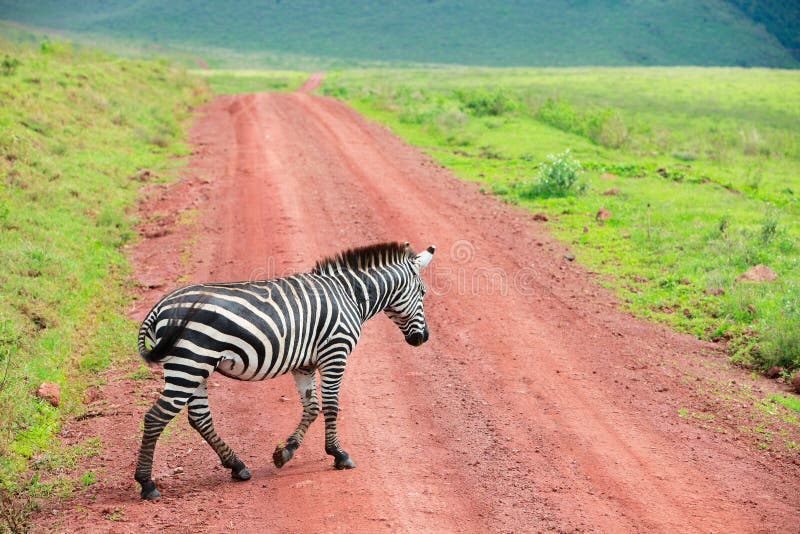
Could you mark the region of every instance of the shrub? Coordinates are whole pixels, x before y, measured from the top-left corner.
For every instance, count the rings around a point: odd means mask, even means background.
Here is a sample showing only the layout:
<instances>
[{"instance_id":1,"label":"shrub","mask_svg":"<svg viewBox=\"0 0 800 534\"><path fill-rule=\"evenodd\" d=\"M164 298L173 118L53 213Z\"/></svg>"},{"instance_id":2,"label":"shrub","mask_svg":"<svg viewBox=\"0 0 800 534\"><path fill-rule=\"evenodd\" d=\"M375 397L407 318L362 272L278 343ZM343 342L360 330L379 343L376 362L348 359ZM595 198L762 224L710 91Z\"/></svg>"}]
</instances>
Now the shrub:
<instances>
[{"instance_id":1,"label":"shrub","mask_svg":"<svg viewBox=\"0 0 800 534\"><path fill-rule=\"evenodd\" d=\"M610 148L619 148L627 142L629 135L627 127L620 113L615 109L608 107L597 107L581 111L577 110L564 100L549 98L544 101L536 114L537 119L553 127L569 133L573 133L587 138L600 145Z\"/></svg>"},{"instance_id":2,"label":"shrub","mask_svg":"<svg viewBox=\"0 0 800 534\"><path fill-rule=\"evenodd\" d=\"M454 94L462 103L466 112L474 116L499 116L516 109L516 102L510 98L503 92L498 90L492 91L480 90L470 91L458 90Z\"/></svg>"},{"instance_id":3,"label":"shrub","mask_svg":"<svg viewBox=\"0 0 800 534\"><path fill-rule=\"evenodd\" d=\"M572 194L580 194L586 190L586 184L578 179L581 172L580 163L570 156L570 149L560 154L547 156L548 161L540 163L536 181L519 183L515 186L520 196L526 198L547 197L563 197Z\"/></svg>"},{"instance_id":4,"label":"shrub","mask_svg":"<svg viewBox=\"0 0 800 534\"><path fill-rule=\"evenodd\" d=\"M12 57L5 55L2 61L0 68L0 72L4 76L9 76L13 75L16 71L18 66L20 65L20 61L16 57Z\"/></svg>"},{"instance_id":5,"label":"shrub","mask_svg":"<svg viewBox=\"0 0 800 534\"><path fill-rule=\"evenodd\" d=\"M557 99L547 98L541 106L537 114L538 119L547 124L563 131L570 132L575 132L578 128L578 114L567 102Z\"/></svg>"}]
</instances>

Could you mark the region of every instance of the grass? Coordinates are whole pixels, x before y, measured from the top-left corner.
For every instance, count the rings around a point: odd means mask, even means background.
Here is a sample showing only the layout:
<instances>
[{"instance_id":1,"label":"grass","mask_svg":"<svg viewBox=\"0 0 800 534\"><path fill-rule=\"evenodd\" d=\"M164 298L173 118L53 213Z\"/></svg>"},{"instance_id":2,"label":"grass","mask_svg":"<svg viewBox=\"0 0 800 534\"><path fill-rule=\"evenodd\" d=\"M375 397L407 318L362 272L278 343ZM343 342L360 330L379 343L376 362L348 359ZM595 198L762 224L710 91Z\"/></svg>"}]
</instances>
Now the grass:
<instances>
[{"instance_id":1,"label":"grass","mask_svg":"<svg viewBox=\"0 0 800 534\"><path fill-rule=\"evenodd\" d=\"M706 339L727 340L730 353L738 361L761 369L775 364L790 368L800 367L800 138L800 103L784 96L800 92L800 74L794 71L680 68L480 69L446 69L338 71L325 76L322 92L345 99L366 114L391 126L397 134L422 147L459 176L484 183L486 187L510 201L549 215L548 228L572 246L581 264L602 274L602 282L615 290L630 310ZM580 180L588 186L582 194L536 195L536 180L550 156L567 151L583 165ZM765 264L777 274L775 282L737 283L737 277L756 264ZM596 220L600 207L612 213L609 220Z\"/></svg>"},{"instance_id":2,"label":"grass","mask_svg":"<svg viewBox=\"0 0 800 534\"><path fill-rule=\"evenodd\" d=\"M190 73L203 77L206 80L211 90L218 94L227 94L272 91L294 91L307 79L308 73L300 71L288 71L274 70L270 71L258 70L195 70Z\"/></svg>"},{"instance_id":3,"label":"grass","mask_svg":"<svg viewBox=\"0 0 800 534\"><path fill-rule=\"evenodd\" d=\"M795 35L796 8L782 7L778 17L766 17L760 9L743 11L719 0L640 2L557 2L542 0L485 2L477 0L410 0L386 3L328 2L297 0L290 2L266 2L242 1L231 4L213 0L174 0L165 6L149 1L123 6L116 2L85 0L81 2L5 0L0 3L3 16L22 23L131 40L164 52L180 47L184 54L200 56L212 67L274 67L289 55L299 62L317 56L316 68L340 65L362 61L393 61L496 66L642 65L708 65L798 67L791 51L795 41L790 37L781 44L779 37Z\"/></svg>"},{"instance_id":4,"label":"grass","mask_svg":"<svg viewBox=\"0 0 800 534\"><path fill-rule=\"evenodd\" d=\"M780 395L771 395L770 399L786 407L795 412L800 412L800 400L796 396Z\"/></svg>"},{"instance_id":5,"label":"grass","mask_svg":"<svg viewBox=\"0 0 800 534\"><path fill-rule=\"evenodd\" d=\"M0 234L0 486L5 493L53 491L37 482L54 468L52 462L36 459L65 456L54 437L64 419L82 412L82 388L97 380L97 373L118 358L128 357L134 344L135 326L125 315L131 284L124 248L134 237L132 208L139 195L138 171L146 168L163 179L170 177L175 156L188 153L181 141L190 106L206 98L206 86L164 61L129 61L49 40L29 46L0 41L0 54L14 64L0 74ZM41 381L57 382L61 388L61 405L56 409L32 395Z\"/></svg>"}]
</instances>

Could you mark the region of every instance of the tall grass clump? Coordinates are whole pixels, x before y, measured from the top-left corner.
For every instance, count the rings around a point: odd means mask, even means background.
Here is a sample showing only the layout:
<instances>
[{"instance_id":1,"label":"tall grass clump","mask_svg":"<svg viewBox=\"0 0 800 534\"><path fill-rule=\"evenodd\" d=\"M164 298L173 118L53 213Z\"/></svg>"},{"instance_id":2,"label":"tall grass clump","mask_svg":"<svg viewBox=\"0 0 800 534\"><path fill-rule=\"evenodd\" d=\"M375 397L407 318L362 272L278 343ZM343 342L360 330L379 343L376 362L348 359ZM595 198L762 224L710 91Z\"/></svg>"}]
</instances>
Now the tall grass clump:
<instances>
[{"instance_id":1,"label":"tall grass clump","mask_svg":"<svg viewBox=\"0 0 800 534\"><path fill-rule=\"evenodd\" d=\"M624 119L618 110L608 107L591 106L584 109L577 108L564 99L548 97L534 113L536 118L542 122L565 132L576 134L585 137L602 146L610 148L620 148L628 141L629 135L628 129Z\"/></svg>"},{"instance_id":2,"label":"tall grass clump","mask_svg":"<svg viewBox=\"0 0 800 534\"><path fill-rule=\"evenodd\" d=\"M570 156L570 150L566 149L563 153L547 155L547 160L539 165L536 177L532 180L516 182L513 186L513 190L521 197L529 199L536 198L544 198L563 197L583 193L586 189L586 183L580 180L581 168L579 162Z\"/></svg>"},{"instance_id":3,"label":"tall grass clump","mask_svg":"<svg viewBox=\"0 0 800 534\"><path fill-rule=\"evenodd\" d=\"M163 177L172 158L187 151L180 141L190 107L206 98L206 88L167 62L123 60L60 42L47 41L34 48L0 42L0 53L14 68L5 68L0 79L0 252L0 502L25 502L24 498L9 500L9 496L44 495L63 482L34 460L45 455L57 457L63 453L53 438L63 420L82 411L82 388L99 380L96 373L116 358L129 354L133 328L125 313L131 295L124 247L135 235L131 212L142 184L135 177L144 167ZM53 406L33 394L42 381L55 382L61 387L60 405ZM6 517L24 518L26 506L8 508Z\"/></svg>"}]
</instances>

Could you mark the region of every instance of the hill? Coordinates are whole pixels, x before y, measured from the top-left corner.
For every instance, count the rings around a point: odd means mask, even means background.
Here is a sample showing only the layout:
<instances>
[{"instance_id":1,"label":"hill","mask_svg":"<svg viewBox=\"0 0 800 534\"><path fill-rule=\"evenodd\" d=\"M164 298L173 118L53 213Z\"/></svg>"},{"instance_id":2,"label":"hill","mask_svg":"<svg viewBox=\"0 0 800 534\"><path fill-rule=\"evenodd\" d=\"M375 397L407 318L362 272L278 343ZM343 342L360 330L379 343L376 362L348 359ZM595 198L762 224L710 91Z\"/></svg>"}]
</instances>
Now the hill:
<instances>
[{"instance_id":1,"label":"hill","mask_svg":"<svg viewBox=\"0 0 800 534\"><path fill-rule=\"evenodd\" d=\"M384 2L325 2L318 0L270 1L235 0L231 2L176 0L168 3L146 0L133 3L116 0L45 0L33 3L26 0L0 0L0 18L38 26L164 45L194 48L214 66L254 65L247 55L266 51L328 58L346 58L356 61L389 61L498 66L654 65L751 66L798 68L800 61L795 55L798 9L783 1L703 0L692 2L673 0L633 2L568 0L552 1L411 0ZM270 63L269 57L255 63Z\"/></svg>"}]
</instances>

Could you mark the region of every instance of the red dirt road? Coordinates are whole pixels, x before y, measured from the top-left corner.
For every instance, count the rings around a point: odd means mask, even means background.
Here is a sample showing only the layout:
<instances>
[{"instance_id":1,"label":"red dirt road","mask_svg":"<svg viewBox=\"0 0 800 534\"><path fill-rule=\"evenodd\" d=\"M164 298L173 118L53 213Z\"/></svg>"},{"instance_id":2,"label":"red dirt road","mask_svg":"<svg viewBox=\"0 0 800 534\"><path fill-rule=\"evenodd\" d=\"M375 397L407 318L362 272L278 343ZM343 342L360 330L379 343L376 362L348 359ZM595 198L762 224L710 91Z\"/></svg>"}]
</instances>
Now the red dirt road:
<instances>
[{"instance_id":1,"label":"red dirt road","mask_svg":"<svg viewBox=\"0 0 800 534\"><path fill-rule=\"evenodd\" d=\"M365 326L363 337L349 361L341 397L340 438L359 468L339 473L323 450L322 420L315 423L292 461L279 471L271 464L272 449L292 431L302 412L290 377L248 384L213 375L210 399L217 429L254 474L249 482L233 482L211 450L180 416L157 446L154 473L164 499L142 503L132 478L142 416L162 385L159 380L136 380L110 372L108 384L88 408L99 415L68 426L66 443L99 434L106 448L92 463L99 480L75 500L48 504L36 520L37 530L140 532L167 530L171 532L774 532L795 530L800 521L799 457L758 451L741 427L740 415L705 392L718 383L758 389L772 386L728 367L715 347L630 317L582 268L564 259L565 250L527 212L507 206L452 176L425 156L336 100L300 93L221 96L199 111L191 136L195 149L184 181L169 189L155 189L142 213L165 214L184 209L176 225L167 217L154 217L142 227L148 238L131 253L139 266L138 276L151 286L132 312L139 320L162 292L187 282L263 278L310 268L316 259L344 248L383 240L410 241L419 249L433 243L439 247L426 275L430 291L425 303L432 339L420 348L409 347L390 320L380 315Z\"/></svg>"}]
</instances>

